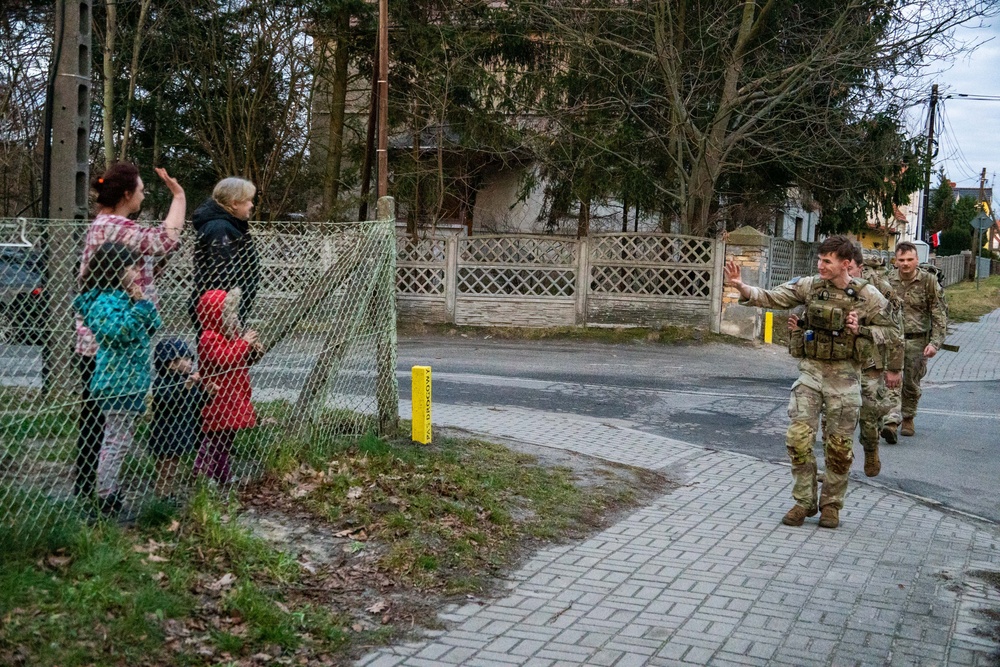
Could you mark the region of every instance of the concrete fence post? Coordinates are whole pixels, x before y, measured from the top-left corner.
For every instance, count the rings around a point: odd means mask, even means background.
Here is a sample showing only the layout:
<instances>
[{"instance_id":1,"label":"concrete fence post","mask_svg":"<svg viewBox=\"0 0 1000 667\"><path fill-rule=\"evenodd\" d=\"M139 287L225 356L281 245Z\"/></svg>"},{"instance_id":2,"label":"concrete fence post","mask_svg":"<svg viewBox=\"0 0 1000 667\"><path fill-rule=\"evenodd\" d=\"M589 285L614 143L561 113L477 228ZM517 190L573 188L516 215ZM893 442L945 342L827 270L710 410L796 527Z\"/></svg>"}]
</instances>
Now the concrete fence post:
<instances>
[{"instance_id":1,"label":"concrete fence post","mask_svg":"<svg viewBox=\"0 0 1000 667\"><path fill-rule=\"evenodd\" d=\"M446 321L453 324L456 320L457 284L457 276L459 257L459 237L456 235L450 235L446 241L445 276Z\"/></svg>"},{"instance_id":2,"label":"concrete fence post","mask_svg":"<svg viewBox=\"0 0 1000 667\"><path fill-rule=\"evenodd\" d=\"M711 298L710 332L715 333L721 333L724 291L724 269L726 258L726 242L718 238L714 244L712 280L710 291Z\"/></svg>"},{"instance_id":3,"label":"concrete fence post","mask_svg":"<svg viewBox=\"0 0 1000 667\"><path fill-rule=\"evenodd\" d=\"M576 272L576 324L586 326L588 308L587 301L589 292L590 272L589 239L581 238L576 241L576 249L578 254Z\"/></svg>"}]
</instances>

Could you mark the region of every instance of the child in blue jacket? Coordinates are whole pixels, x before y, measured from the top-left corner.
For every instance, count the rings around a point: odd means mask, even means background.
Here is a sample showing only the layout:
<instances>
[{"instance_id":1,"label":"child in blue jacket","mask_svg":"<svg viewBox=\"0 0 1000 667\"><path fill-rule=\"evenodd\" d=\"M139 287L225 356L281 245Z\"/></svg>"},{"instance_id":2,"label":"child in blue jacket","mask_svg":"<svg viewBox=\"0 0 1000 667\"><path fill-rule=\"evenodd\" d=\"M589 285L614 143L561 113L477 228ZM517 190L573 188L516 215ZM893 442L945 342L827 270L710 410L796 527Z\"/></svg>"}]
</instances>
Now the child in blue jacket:
<instances>
[{"instance_id":1,"label":"child in blue jacket","mask_svg":"<svg viewBox=\"0 0 1000 667\"><path fill-rule=\"evenodd\" d=\"M150 431L149 449L158 461L156 496L167 499L173 499L175 481L181 466L183 456L196 450L202 437L202 411L219 389L213 382L204 380L198 372L194 372L195 353L188 344L177 338L167 338L158 342L155 348L153 360L157 378L153 381L151 406L152 420Z\"/></svg>"},{"instance_id":2,"label":"child in blue jacket","mask_svg":"<svg viewBox=\"0 0 1000 667\"><path fill-rule=\"evenodd\" d=\"M136 419L144 412L146 396L151 384L150 362L151 336L162 324L154 304L145 299L137 281L141 256L119 243L104 243L93 253L84 276L81 293L74 301L74 307L81 315L86 326L93 332L98 345L95 368L90 385L91 394L105 416L104 440L98 458L98 493L101 512L115 515L122 508L118 493L121 465L133 446Z\"/></svg>"}]
</instances>

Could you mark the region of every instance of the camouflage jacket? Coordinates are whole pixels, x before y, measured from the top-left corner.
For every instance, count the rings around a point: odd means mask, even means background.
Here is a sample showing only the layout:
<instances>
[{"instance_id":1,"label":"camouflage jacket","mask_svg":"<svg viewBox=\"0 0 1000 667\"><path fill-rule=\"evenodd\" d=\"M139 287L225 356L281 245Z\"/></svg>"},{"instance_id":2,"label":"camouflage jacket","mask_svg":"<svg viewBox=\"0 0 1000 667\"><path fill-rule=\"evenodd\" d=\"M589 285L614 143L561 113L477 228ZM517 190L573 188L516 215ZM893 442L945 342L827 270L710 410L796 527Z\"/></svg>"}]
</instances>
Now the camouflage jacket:
<instances>
[{"instance_id":1,"label":"camouflage jacket","mask_svg":"<svg viewBox=\"0 0 1000 667\"><path fill-rule=\"evenodd\" d=\"M896 324L898 329L898 340L896 344L902 347L904 338L902 314L902 304L890 284L878 269L865 265L862 274L862 279L875 286L888 302L889 306L888 314ZM871 339L862 339L863 350L866 343L868 348L862 361L862 369L874 368L879 370L886 369L889 357L893 354L905 354L905 350L901 352L890 350L890 343L875 345Z\"/></svg>"},{"instance_id":2,"label":"camouflage jacket","mask_svg":"<svg viewBox=\"0 0 1000 667\"><path fill-rule=\"evenodd\" d=\"M929 334L929 343L939 350L946 337L947 321L946 303L943 290L934 275L920 268L912 280L904 282L895 268L888 274L887 279L901 302L903 309L903 325L906 336L914 336L922 333Z\"/></svg>"},{"instance_id":3,"label":"camouflage jacket","mask_svg":"<svg viewBox=\"0 0 1000 667\"><path fill-rule=\"evenodd\" d=\"M889 303L875 287L857 279L852 279L850 286L854 286L858 293L856 311L859 318L859 336L870 339L877 346L887 346L888 351L887 368L892 371L899 371L903 369L904 348L901 342L898 320L894 320L891 314ZM772 290L765 290L759 287L747 286L751 293L749 297L738 302L742 305L750 305L779 310L786 310L809 303L815 281L823 280L818 275L800 278L796 278Z\"/></svg>"}]
</instances>

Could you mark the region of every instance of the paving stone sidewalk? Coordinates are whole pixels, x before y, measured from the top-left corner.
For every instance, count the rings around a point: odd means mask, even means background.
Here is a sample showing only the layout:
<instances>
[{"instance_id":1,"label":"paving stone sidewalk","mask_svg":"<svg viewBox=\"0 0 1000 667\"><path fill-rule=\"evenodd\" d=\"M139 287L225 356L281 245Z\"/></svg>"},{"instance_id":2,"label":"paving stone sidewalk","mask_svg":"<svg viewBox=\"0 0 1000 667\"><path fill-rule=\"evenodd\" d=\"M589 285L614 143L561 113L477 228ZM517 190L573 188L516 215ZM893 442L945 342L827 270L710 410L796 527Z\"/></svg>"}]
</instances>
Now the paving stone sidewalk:
<instances>
[{"instance_id":1,"label":"paving stone sidewalk","mask_svg":"<svg viewBox=\"0 0 1000 667\"><path fill-rule=\"evenodd\" d=\"M852 482L839 530L818 529L815 516L799 529L782 526L779 521L791 502L789 469L741 455L709 450L635 430L628 423L519 409L434 405L435 424L577 452L651 469L666 469L685 480L681 487L581 544L544 549L512 575L508 593L499 599L449 609L442 617L448 630L428 633L426 640L373 652L357 662L367 667L458 665L730 665L996 665L997 644L984 636L989 626L983 609L1000 609L1000 595L983 580L983 572L1000 572L1000 531L995 526L964 519L872 485Z\"/></svg>"},{"instance_id":2,"label":"paving stone sidewalk","mask_svg":"<svg viewBox=\"0 0 1000 667\"><path fill-rule=\"evenodd\" d=\"M954 514L853 478L838 530L818 529L815 516L799 529L782 526L779 520L791 504L789 468L733 453L713 451L640 431L628 422L503 407L434 405L434 424L580 453L655 470L668 470L683 486L581 544L543 549L511 576L508 593L499 599L452 608L442 615L448 630L428 633L425 640L372 653L357 662L366 667L457 665L521 665L543 667L559 665L704 665L873 666L1000 665L1000 645L990 637L990 615L1000 619L1000 594L986 579L1000 577L1000 527ZM942 353L930 362L926 382L987 381L1000 379L1000 309L977 322L955 325L947 341L963 346L960 354Z\"/></svg>"},{"instance_id":3,"label":"paving stone sidewalk","mask_svg":"<svg viewBox=\"0 0 1000 667\"><path fill-rule=\"evenodd\" d=\"M941 352L930 360L924 382L938 383L972 381L988 381L1000 379L1000 309L981 318L978 322L961 323L949 326L948 343L961 346L960 353Z\"/></svg>"}]
</instances>

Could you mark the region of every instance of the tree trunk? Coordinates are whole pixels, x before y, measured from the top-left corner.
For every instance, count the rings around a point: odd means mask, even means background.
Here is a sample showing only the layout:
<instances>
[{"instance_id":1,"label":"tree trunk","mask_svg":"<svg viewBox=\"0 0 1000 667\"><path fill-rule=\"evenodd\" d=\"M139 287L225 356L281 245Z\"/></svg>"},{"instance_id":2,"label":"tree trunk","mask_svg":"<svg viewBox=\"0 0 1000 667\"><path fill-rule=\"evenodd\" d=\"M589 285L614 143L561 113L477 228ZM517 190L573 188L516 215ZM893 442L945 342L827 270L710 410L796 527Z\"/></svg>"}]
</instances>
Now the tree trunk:
<instances>
[{"instance_id":1,"label":"tree trunk","mask_svg":"<svg viewBox=\"0 0 1000 667\"><path fill-rule=\"evenodd\" d=\"M742 16L736 42L728 60L724 65L725 72L717 110L701 139L697 157L693 162L688 181L690 189L686 200L683 221L691 234L702 236L707 234L710 215L716 195L716 189L722 165L728 152L726 141L744 66L746 47L757 26L758 17L757 12L757 0L744 0ZM767 12L773 3L768 2L761 11L761 15Z\"/></svg>"},{"instance_id":2,"label":"tree trunk","mask_svg":"<svg viewBox=\"0 0 1000 667\"><path fill-rule=\"evenodd\" d=\"M578 220L577 238L584 238L589 236L590 214L590 203L589 199L580 201L580 206Z\"/></svg>"},{"instance_id":3,"label":"tree trunk","mask_svg":"<svg viewBox=\"0 0 1000 667\"><path fill-rule=\"evenodd\" d=\"M414 173L413 200L407 219L407 232L415 241L417 234L418 222L422 206L421 194L420 153L420 139L421 131L419 119L419 101L414 98L412 116L412 156Z\"/></svg>"},{"instance_id":4,"label":"tree trunk","mask_svg":"<svg viewBox=\"0 0 1000 667\"><path fill-rule=\"evenodd\" d=\"M119 152L119 161L124 161L127 154L130 138L132 107L138 74L140 48L142 35L151 0L142 0L140 7L140 13L136 27L132 48L132 53L129 76L129 85L128 92L125 102L125 111L122 140Z\"/></svg>"},{"instance_id":5,"label":"tree trunk","mask_svg":"<svg viewBox=\"0 0 1000 667\"><path fill-rule=\"evenodd\" d=\"M103 52L103 74L104 78L103 95L103 124L105 169L115 161L115 155L113 131L114 92L113 87L114 81L113 58L117 28L117 1L110 0L106 3L106 19L105 36Z\"/></svg>"},{"instance_id":6,"label":"tree trunk","mask_svg":"<svg viewBox=\"0 0 1000 667\"><path fill-rule=\"evenodd\" d=\"M335 20L333 27L336 46L333 56L333 67L329 98L329 130L327 146L327 157L324 174L322 216L329 221L334 214L339 193L343 151L343 135L345 120L345 107L348 83L349 55L346 38L349 28L350 14L342 10ZM323 57L328 57L324 51Z\"/></svg>"}]
</instances>

